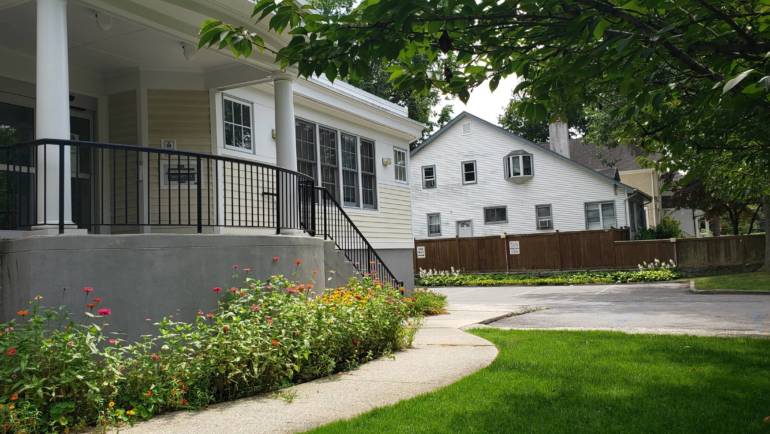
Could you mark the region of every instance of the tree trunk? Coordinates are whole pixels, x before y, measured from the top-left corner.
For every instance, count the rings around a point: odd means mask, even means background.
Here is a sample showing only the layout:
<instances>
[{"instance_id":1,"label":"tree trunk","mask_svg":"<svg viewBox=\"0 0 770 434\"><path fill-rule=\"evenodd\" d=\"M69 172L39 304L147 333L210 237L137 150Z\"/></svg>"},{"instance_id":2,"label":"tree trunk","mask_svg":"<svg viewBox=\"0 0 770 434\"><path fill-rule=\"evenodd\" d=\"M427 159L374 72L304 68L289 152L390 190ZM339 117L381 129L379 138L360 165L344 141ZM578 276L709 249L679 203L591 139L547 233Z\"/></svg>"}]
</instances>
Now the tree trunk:
<instances>
[{"instance_id":1,"label":"tree trunk","mask_svg":"<svg viewBox=\"0 0 770 434\"><path fill-rule=\"evenodd\" d=\"M755 210L752 215L749 226L747 231L747 235L750 235L753 231L756 220L762 208L762 204L760 203Z\"/></svg>"},{"instance_id":2,"label":"tree trunk","mask_svg":"<svg viewBox=\"0 0 770 434\"><path fill-rule=\"evenodd\" d=\"M714 216L710 218L710 222L711 230L713 236L721 236L721 218L718 216Z\"/></svg>"},{"instance_id":3,"label":"tree trunk","mask_svg":"<svg viewBox=\"0 0 770 434\"><path fill-rule=\"evenodd\" d=\"M764 264L761 270L766 272L770 272L770 194L764 196L763 201L763 205L765 217L765 251Z\"/></svg>"}]
</instances>

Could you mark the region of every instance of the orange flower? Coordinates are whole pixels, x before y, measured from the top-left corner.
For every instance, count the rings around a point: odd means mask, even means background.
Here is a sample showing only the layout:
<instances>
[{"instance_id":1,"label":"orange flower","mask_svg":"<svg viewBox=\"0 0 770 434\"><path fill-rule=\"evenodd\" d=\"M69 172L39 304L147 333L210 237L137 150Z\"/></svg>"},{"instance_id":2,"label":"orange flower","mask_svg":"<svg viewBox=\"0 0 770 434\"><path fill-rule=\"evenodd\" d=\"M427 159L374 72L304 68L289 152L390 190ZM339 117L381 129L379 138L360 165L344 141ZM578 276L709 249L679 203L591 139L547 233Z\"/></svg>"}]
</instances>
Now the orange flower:
<instances>
[{"instance_id":1,"label":"orange flower","mask_svg":"<svg viewBox=\"0 0 770 434\"><path fill-rule=\"evenodd\" d=\"M29 311L25 309L23 310L21 310L17 311L17 315L23 317L25 317L29 315Z\"/></svg>"},{"instance_id":2,"label":"orange flower","mask_svg":"<svg viewBox=\"0 0 770 434\"><path fill-rule=\"evenodd\" d=\"M161 358L158 354L154 353L152 353L150 357L154 362L158 362L162 359Z\"/></svg>"},{"instance_id":3,"label":"orange flower","mask_svg":"<svg viewBox=\"0 0 770 434\"><path fill-rule=\"evenodd\" d=\"M13 401L17 401L18 399L18 393L14 393L10 396L10 400Z\"/></svg>"},{"instance_id":4,"label":"orange flower","mask_svg":"<svg viewBox=\"0 0 770 434\"><path fill-rule=\"evenodd\" d=\"M153 394L152 390L147 390L144 394L145 397L148 398L152 397L153 395Z\"/></svg>"},{"instance_id":5,"label":"orange flower","mask_svg":"<svg viewBox=\"0 0 770 434\"><path fill-rule=\"evenodd\" d=\"M276 346L280 345L280 344L279 340L275 339L272 339L271 341L271 345L275 347Z\"/></svg>"},{"instance_id":6,"label":"orange flower","mask_svg":"<svg viewBox=\"0 0 770 434\"><path fill-rule=\"evenodd\" d=\"M294 261L295 266L299 267L300 266L301 266L303 262L301 258L300 260L299 258Z\"/></svg>"}]
</instances>

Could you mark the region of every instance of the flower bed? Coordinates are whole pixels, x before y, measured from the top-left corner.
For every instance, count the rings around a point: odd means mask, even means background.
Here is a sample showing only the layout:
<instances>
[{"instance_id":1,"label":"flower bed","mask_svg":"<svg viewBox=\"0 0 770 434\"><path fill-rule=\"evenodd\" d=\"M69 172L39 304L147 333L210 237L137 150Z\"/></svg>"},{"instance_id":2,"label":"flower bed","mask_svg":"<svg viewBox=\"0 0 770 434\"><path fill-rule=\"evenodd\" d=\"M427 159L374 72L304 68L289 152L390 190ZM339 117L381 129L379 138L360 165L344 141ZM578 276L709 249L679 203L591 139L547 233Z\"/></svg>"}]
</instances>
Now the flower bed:
<instances>
[{"instance_id":1,"label":"flower bed","mask_svg":"<svg viewBox=\"0 0 770 434\"><path fill-rule=\"evenodd\" d=\"M37 432L60 431L96 424L105 425L132 421L170 410L199 408L208 404L274 390L291 384L325 376L410 345L416 328L408 319L410 309L398 291L366 278L312 298L308 294L310 285L297 285L278 275L265 282L248 279L243 288L213 289L214 295L219 298L218 308L212 312L199 312L194 322L186 323L165 319L157 324L158 333L130 344L114 337L97 324L100 317L108 317L112 311L97 297L91 298L92 288L85 288L89 311L97 311L95 324L83 325L70 321L65 311L41 308L39 299L33 300L30 309L18 312L20 318L0 326L0 430L4 432Z\"/></svg>"},{"instance_id":2,"label":"flower bed","mask_svg":"<svg viewBox=\"0 0 770 434\"><path fill-rule=\"evenodd\" d=\"M589 272L580 272L562 273L547 275L523 274L507 274L501 273L487 274L436 273L429 275L425 274L419 277L417 281L418 285L430 287L453 286L502 286L533 285L566 285L589 284L609 284L639 282L649 282L675 280L681 276L673 269L640 269L633 271Z\"/></svg>"}]
</instances>

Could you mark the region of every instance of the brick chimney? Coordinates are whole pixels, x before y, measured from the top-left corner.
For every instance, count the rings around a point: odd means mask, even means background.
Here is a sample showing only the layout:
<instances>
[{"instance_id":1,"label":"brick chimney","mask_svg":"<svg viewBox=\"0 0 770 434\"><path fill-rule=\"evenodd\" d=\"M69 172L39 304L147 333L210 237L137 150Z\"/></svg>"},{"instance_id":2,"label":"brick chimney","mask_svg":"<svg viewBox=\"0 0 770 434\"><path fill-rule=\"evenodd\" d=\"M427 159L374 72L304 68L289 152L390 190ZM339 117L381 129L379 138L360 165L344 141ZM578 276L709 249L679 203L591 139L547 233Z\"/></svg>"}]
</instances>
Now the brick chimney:
<instances>
[{"instance_id":1,"label":"brick chimney","mask_svg":"<svg viewBox=\"0 0 770 434\"><path fill-rule=\"evenodd\" d=\"M549 124L549 149L567 158L570 158L569 136L568 125L560 120L557 120Z\"/></svg>"}]
</instances>

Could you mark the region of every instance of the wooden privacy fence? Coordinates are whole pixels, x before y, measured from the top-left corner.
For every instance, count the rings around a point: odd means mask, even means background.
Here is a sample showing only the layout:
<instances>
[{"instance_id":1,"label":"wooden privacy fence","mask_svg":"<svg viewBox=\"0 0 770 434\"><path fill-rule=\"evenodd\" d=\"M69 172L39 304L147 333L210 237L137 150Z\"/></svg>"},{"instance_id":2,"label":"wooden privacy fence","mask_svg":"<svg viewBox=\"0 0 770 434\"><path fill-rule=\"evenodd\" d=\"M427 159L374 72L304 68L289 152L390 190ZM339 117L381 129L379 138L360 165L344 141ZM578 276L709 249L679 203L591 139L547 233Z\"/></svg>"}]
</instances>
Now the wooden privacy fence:
<instances>
[{"instance_id":1,"label":"wooden privacy fence","mask_svg":"<svg viewBox=\"0 0 770 434\"><path fill-rule=\"evenodd\" d=\"M468 272L505 272L559 270L612 269L636 268L638 264L656 259L663 261L673 260L682 268L698 268L720 266L735 266L762 262L764 255L764 235L730 236L709 238L650 240L630 241L628 230L613 229L593 231L557 232L538 234L510 235L464 238L417 240L414 257L415 268L447 270L452 267Z\"/></svg>"}]
</instances>

